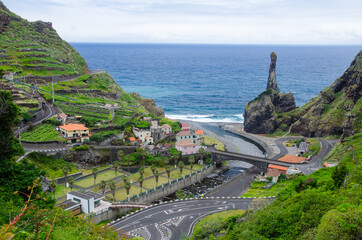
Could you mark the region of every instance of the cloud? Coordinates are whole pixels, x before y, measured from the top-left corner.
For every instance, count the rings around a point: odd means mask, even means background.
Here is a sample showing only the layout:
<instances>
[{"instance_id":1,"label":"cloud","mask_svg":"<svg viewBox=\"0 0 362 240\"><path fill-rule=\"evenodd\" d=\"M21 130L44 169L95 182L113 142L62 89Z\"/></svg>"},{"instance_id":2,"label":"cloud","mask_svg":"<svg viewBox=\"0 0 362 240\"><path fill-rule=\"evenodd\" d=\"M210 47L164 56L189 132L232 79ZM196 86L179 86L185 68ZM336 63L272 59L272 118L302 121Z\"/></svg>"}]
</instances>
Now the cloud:
<instances>
[{"instance_id":1,"label":"cloud","mask_svg":"<svg viewBox=\"0 0 362 240\"><path fill-rule=\"evenodd\" d=\"M362 7L362 1L344 0L346 1L326 0L317 1L307 0L303 1L271 0L173 0L33 0L4 0L3 2L14 12L30 20L38 20L51 21L62 37L69 41L78 42L146 42L193 43L288 44L362 44L362 15L358 12Z\"/></svg>"}]
</instances>

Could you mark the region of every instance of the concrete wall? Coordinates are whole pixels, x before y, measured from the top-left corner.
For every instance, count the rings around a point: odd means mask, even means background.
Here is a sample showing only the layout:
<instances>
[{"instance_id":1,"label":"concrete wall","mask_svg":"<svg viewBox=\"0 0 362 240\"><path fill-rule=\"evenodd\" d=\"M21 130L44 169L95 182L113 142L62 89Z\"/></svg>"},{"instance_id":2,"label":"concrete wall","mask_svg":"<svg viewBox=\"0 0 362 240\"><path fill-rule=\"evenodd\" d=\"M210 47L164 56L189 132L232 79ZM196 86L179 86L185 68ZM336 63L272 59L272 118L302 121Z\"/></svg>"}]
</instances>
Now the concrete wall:
<instances>
[{"instance_id":1,"label":"concrete wall","mask_svg":"<svg viewBox=\"0 0 362 240\"><path fill-rule=\"evenodd\" d=\"M158 187L154 189L149 190L141 194L136 195L131 198L130 201L139 203L143 203L147 204L169 195L175 192L180 189L184 188L197 182L200 181L207 176L213 172L216 167L215 165L210 166L210 167L190 176L178 179L170 182L170 184L165 184Z\"/></svg>"},{"instance_id":2,"label":"concrete wall","mask_svg":"<svg viewBox=\"0 0 362 240\"><path fill-rule=\"evenodd\" d=\"M141 195L136 195L130 199L132 202L143 203L150 203L161 198L171 194L178 190L193 184L201 180L206 177L214 171L217 166L213 165L205 169L190 176L181 179L175 180L166 185L162 185L155 189L150 190L145 192ZM113 220L119 217L121 215L132 209L126 208L118 208L116 209L109 209L101 211L91 215L91 221L95 223L99 223L100 221L107 220Z\"/></svg>"}]
</instances>

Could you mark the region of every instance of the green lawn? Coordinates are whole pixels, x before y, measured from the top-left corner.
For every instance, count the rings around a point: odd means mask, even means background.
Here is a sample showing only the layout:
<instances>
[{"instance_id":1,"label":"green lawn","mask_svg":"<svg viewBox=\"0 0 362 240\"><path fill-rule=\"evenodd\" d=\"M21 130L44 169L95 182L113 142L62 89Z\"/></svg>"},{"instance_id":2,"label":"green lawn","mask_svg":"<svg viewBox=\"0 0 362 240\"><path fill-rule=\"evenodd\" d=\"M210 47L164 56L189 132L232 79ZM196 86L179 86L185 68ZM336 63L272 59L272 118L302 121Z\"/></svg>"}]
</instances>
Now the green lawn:
<instances>
[{"instance_id":1,"label":"green lawn","mask_svg":"<svg viewBox=\"0 0 362 240\"><path fill-rule=\"evenodd\" d=\"M123 187L122 189L117 191L115 195L117 201L121 201L126 199L127 198L126 191ZM129 197L133 197L132 196L140 193L140 188L136 186L132 185L130 189ZM113 195L110 193L106 195L106 196L112 199L113 199Z\"/></svg>"},{"instance_id":2,"label":"green lawn","mask_svg":"<svg viewBox=\"0 0 362 240\"><path fill-rule=\"evenodd\" d=\"M100 183L103 180L108 181L114 178L115 178L115 174L113 170L110 170L103 173L99 174L98 173L96 180L96 184ZM75 185L85 188L88 188L94 185L94 180L93 176L91 176L87 178L76 182L75 181ZM117 174L117 178L122 177L122 174Z\"/></svg>"},{"instance_id":3,"label":"green lawn","mask_svg":"<svg viewBox=\"0 0 362 240\"><path fill-rule=\"evenodd\" d=\"M266 183L260 182L256 182L256 180L251 186L247 192L240 197L264 197L277 196L277 195L281 190L286 189L286 188L291 182L292 181L279 182L275 184L269 189L264 189L260 187L265 186L268 184Z\"/></svg>"},{"instance_id":4,"label":"green lawn","mask_svg":"<svg viewBox=\"0 0 362 240\"><path fill-rule=\"evenodd\" d=\"M204 143L207 145L211 145L216 144L216 149L220 151L225 151L225 148L223 143L217 139L215 138L213 138L209 136L204 136Z\"/></svg>"},{"instance_id":5,"label":"green lawn","mask_svg":"<svg viewBox=\"0 0 362 240\"><path fill-rule=\"evenodd\" d=\"M153 179L149 179L143 182L143 187L151 189L156 187L156 184L155 178L151 178ZM160 176L158 179L158 184L157 186L159 186L168 182L168 179ZM138 184L139 186L139 183Z\"/></svg>"},{"instance_id":6,"label":"green lawn","mask_svg":"<svg viewBox=\"0 0 362 240\"><path fill-rule=\"evenodd\" d=\"M59 134L54 125L46 123L47 124L42 124L35 127L31 131L23 133L20 138L25 141L37 142L46 141L62 141L62 139Z\"/></svg>"},{"instance_id":7,"label":"green lawn","mask_svg":"<svg viewBox=\"0 0 362 240\"><path fill-rule=\"evenodd\" d=\"M72 191L71 190L71 189L67 187L66 187L63 185L57 185L56 190L55 197L58 198L66 196L67 193ZM73 190L74 191L75 191L74 187Z\"/></svg>"},{"instance_id":8,"label":"green lawn","mask_svg":"<svg viewBox=\"0 0 362 240\"><path fill-rule=\"evenodd\" d=\"M83 175L87 175L92 173L92 168L88 169L79 169L79 171L81 171ZM102 165L104 166L97 167L98 171L105 169L111 166L107 165ZM117 177L119 174L120 173L117 173ZM113 171L114 173L114 170Z\"/></svg>"},{"instance_id":9,"label":"green lawn","mask_svg":"<svg viewBox=\"0 0 362 240\"><path fill-rule=\"evenodd\" d=\"M174 169L171 173L170 177L173 178L177 179L178 178L182 177L191 173L195 171L192 171L188 169L183 168L182 175L181 174L179 168L176 169ZM168 174L164 175L167 176L167 175Z\"/></svg>"}]
</instances>

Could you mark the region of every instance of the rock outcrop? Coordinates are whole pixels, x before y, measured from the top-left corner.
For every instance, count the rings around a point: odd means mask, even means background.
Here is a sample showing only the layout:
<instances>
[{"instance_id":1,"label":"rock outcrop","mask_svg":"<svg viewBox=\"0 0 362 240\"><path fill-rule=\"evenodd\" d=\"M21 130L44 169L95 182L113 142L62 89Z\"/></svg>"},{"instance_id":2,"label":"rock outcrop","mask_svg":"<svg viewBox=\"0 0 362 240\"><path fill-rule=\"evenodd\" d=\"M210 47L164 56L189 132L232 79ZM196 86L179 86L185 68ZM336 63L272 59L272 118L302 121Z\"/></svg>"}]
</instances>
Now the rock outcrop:
<instances>
[{"instance_id":1,"label":"rock outcrop","mask_svg":"<svg viewBox=\"0 0 362 240\"><path fill-rule=\"evenodd\" d=\"M259 134L262 133L266 133L268 134L274 132L278 125L278 117L277 113L282 113L287 112L296 108L295 104L294 97L291 93L286 94L282 94L272 89L270 89L260 94L257 98L247 104L245 108L244 117L245 120L244 125L244 129L246 132Z\"/></svg>"},{"instance_id":2,"label":"rock outcrop","mask_svg":"<svg viewBox=\"0 0 362 240\"><path fill-rule=\"evenodd\" d=\"M259 134L262 133L270 133L274 132L277 128L279 123L278 120L278 114L284 113L292 110L296 108L294 97L291 93L285 94L279 93L279 88L277 84L275 72L276 63L277 57L273 51L270 56L271 58L271 62L269 70L269 75L267 85L267 90L262 93L256 98L252 101L247 104L245 108L244 117L244 129L246 132Z\"/></svg>"},{"instance_id":3,"label":"rock outcrop","mask_svg":"<svg viewBox=\"0 0 362 240\"><path fill-rule=\"evenodd\" d=\"M269 69L269 74L268 79L267 86L266 90L272 89L278 92L280 92L280 90L277 84L276 78L275 67L276 69L277 54L276 56L275 52L272 52L270 56L271 60L270 66Z\"/></svg>"}]
</instances>

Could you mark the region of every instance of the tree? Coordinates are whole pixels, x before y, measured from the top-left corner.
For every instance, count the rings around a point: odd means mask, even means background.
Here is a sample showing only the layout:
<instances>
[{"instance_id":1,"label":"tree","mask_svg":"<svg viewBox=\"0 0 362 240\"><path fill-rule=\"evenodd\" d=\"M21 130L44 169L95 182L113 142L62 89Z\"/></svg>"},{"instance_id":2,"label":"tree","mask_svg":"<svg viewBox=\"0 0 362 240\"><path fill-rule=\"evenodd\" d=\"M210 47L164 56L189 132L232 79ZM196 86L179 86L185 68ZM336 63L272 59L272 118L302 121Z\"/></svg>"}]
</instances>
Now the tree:
<instances>
[{"instance_id":1,"label":"tree","mask_svg":"<svg viewBox=\"0 0 362 240\"><path fill-rule=\"evenodd\" d=\"M191 170L193 170L193 165L195 162L195 157L194 156L190 156L189 161Z\"/></svg>"},{"instance_id":2,"label":"tree","mask_svg":"<svg viewBox=\"0 0 362 240\"><path fill-rule=\"evenodd\" d=\"M172 169L171 166L167 166L166 169L167 174L168 178L168 183L170 180L170 174Z\"/></svg>"},{"instance_id":3,"label":"tree","mask_svg":"<svg viewBox=\"0 0 362 240\"><path fill-rule=\"evenodd\" d=\"M152 165L151 168L152 173L154 174L157 169L158 168L154 165Z\"/></svg>"},{"instance_id":4,"label":"tree","mask_svg":"<svg viewBox=\"0 0 362 240\"><path fill-rule=\"evenodd\" d=\"M55 196L56 188L58 183L56 179L52 179L54 180L51 180L50 185L51 188L53 193L53 197L55 200Z\"/></svg>"},{"instance_id":5,"label":"tree","mask_svg":"<svg viewBox=\"0 0 362 240\"><path fill-rule=\"evenodd\" d=\"M172 158L174 161L176 167L177 165L179 156L179 152L177 151L175 151L170 154L172 154Z\"/></svg>"},{"instance_id":6,"label":"tree","mask_svg":"<svg viewBox=\"0 0 362 240\"><path fill-rule=\"evenodd\" d=\"M122 178L122 179L126 185L127 179L128 181L128 176L127 175L123 175Z\"/></svg>"},{"instance_id":7,"label":"tree","mask_svg":"<svg viewBox=\"0 0 362 240\"><path fill-rule=\"evenodd\" d=\"M144 179L143 175L140 175L138 179L138 181L140 185L141 189L140 193L142 193L142 187Z\"/></svg>"},{"instance_id":8,"label":"tree","mask_svg":"<svg viewBox=\"0 0 362 240\"><path fill-rule=\"evenodd\" d=\"M166 170L166 166L167 167L169 163L169 159L167 158L166 157L163 161L163 164Z\"/></svg>"},{"instance_id":9,"label":"tree","mask_svg":"<svg viewBox=\"0 0 362 240\"><path fill-rule=\"evenodd\" d=\"M115 171L115 175L117 176L117 171L120 166L120 161L114 161L113 164L112 164Z\"/></svg>"},{"instance_id":10,"label":"tree","mask_svg":"<svg viewBox=\"0 0 362 240\"><path fill-rule=\"evenodd\" d=\"M65 179L65 185L66 187L66 183L68 182L68 174L71 170L70 166L69 165L65 165L65 167L64 165L62 169Z\"/></svg>"},{"instance_id":11,"label":"tree","mask_svg":"<svg viewBox=\"0 0 362 240\"><path fill-rule=\"evenodd\" d=\"M128 166L127 170L129 173L129 166L131 158L131 156L130 155L126 155L125 157L127 162L127 168Z\"/></svg>"},{"instance_id":12,"label":"tree","mask_svg":"<svg viewBox=\"0 0 362 240\"><path fill-rule=\"evenodd\" d=\"M8 91L0 91L0 158L1 162L5 160L5 161L9 161L16 156L22 156L25 152L18 139L15 138L12 128L16 123L19 119L19 113L20 111L18 106L12 102L13 99L11 93Z\"/></svg>"},{"instance_id":13,"label":"tree","mask_svg":"<svg viewBox=\"0 0 362 240\"><path fill-rule=\"evenodd\" d=\"M141 159L138 160L142 160L143 164L144 167L145 165L145 160L147 153L148 152L144 149L142 148L138 148L137 147L136 152L140 157Z\"/></svg>"},{"instance_id":14,"label":"tree","mask_svg":"<svg viewBox=\"0 0 362 240\"><path fill-rule=\"evenodd\" d=\"M123 155L124 157L124 152L121 150L120 149L117 153L117 158L118 156L119 161L122 161Z\"/></svg>"},{"instance_id":15,"label":"tree","mask_svg":"<svg viewBox=\"0 0 362 240\"><path fill-rule=\"evenodd\" d=\"M332 174L332 178L334 182L335 186L340 187L343 183L347 174L347 169L345 165L346 164L341 164L337 166L336 166L333 171Z\"/></svg>"},{"instance_id":16,"label":"tree","mask_svg":"<svg viewBox=\"0 0 362 240\"><path fill-rule=\"evenodd\" d=\"M145 175L144 174L144 170L145 171L143 167L142 166L139 170L140 177L141 176Z\"/></svg>"},{"instance_id":17,"label":"tree","mask_svg":"<svg viewBox=\"0 0 362 240\"><path fill-rule=\"evenodd\" d=\"M125 185L126 192L127 194L127 198L129 198L129 194L131 186L131 183L127 181Z\"/></svg>"},{"instance_id":18,"label":"tree","mask_svg":"<svg viewBox=\"0 0 362 240\"><path fill-rule=\"evenodd\" d=\"M186 195L184 191L180 189L176 192L176 197L181 200L182 199L184 199Z\"/></svg>"},{"instance_id":19,"label":"tree","mask_svg":"<svg viewBox=\"0 0 362 240\"><path fill-rule=\"evenodd\" d=\"M185 165L183 161L180 161L178 165L178 166L180 170L181 176L182 174L182 172Z\"/></svg>"},{"instance_id":20,"label":"tree","mask_svg":"<svg viewBox=\"0 0 362 240\"><path fill-rule=\"evenodd\" d=\"M110 189L113 196L113 200L116 201L115 197L115 193L116 185L111 179L108 184Z\"/></svg>"},{"instance_id":21,"label":"tree","mask_svg":"<svg viewBox=\"0 0 362 240\"><path fill-rule=\"evenodd\" d=\"M189 198L194 198L194 194L190 193L185 197L187 198L191 199Z\"/></svg>"},{"instance_id":22,"label":"tree","mask_svg":"<svg viewBox=\"0 0 362 240\"><path fill-rule=\"evenodd\" d=\"M205 150L203 147L200 147L199 152L201 160L204 160Z\"/></svg>"},{"instance_id":23,"label":"tree","mask_svg":"<svg viewBox=\"0 0 362 240\"><path fill-rule=\"evenodd\" d=\"M108 183L104 180L103 179L100 183L99 187L102 191L103 195L104 195L107 184Z\"/></svg>"},{"instance_id":24,"label":"tree","mask_svg":"<svg viewBox=\"0 0 362 240\"><path fill-rule=\"evenodd\" d=\"M69 185L71 189L71 191L72 191L74 184L75 180L73 176L70 176L68 180Z\"/></svg>"},{"instance_id":25,"label":"tree","mask_svg":"<svg viewBox=\"0 0 362 240\"><path fill-rule=\"evenodd\" d=\"M156 184L156 188L158 184L159 175L160 175L157 169L156 169L154 173L153 173L155 178Z\"/></svg>"},{"instance_id":26,"label":"tree","mask_svg":"<svg viewBox=\"0 0 362 240\"><path fill-rule=\"evenodd\" d=\"M92 172L94 180L94 186L96 184L96 180L98 172L98 170L96 167L92 169Z\"/></svg>"}]
</instances>

